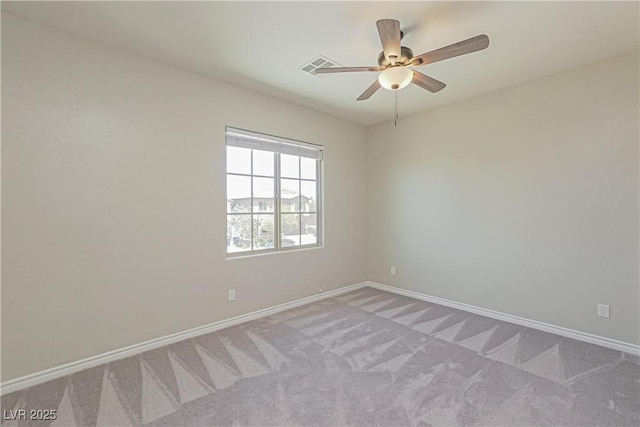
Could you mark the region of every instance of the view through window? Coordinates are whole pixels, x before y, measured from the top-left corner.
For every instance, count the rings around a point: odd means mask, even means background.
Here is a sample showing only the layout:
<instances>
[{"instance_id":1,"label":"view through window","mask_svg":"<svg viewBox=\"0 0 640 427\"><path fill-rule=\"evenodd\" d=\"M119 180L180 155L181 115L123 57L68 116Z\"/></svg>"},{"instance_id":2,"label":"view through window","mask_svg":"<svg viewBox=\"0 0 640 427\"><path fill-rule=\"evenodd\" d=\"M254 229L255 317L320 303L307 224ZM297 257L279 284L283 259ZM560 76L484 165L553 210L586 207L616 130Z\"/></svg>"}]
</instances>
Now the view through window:
<instances>
[{"instance_id":1,"label":"view through window","mask_svg":"<svg viewBox=\"0 0 640 427\"><path fill-rule=\"evenodd\" d=\"M320 244L321 205L320 200L322 150L321 146L231 128L227 128L226 138L227 148L227 254L236 254L275 251L301 247L316 246Z\"/></svg>"}]
</instances>

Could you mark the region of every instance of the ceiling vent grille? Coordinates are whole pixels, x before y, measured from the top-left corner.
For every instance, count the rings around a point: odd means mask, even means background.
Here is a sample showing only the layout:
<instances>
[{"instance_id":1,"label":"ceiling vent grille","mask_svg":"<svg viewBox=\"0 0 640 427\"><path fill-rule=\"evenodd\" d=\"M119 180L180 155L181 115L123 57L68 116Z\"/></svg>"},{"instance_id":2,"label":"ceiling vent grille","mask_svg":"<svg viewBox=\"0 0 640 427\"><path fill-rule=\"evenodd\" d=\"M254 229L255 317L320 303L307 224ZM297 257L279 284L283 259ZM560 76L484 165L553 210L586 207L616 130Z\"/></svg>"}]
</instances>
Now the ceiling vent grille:
<instances>
[{"instance_id":1,"label":"ceiling vent grille","mask_svg":"<svg viewBox=\"0 0 640 427\"><path fill-rule=\"evenodd\" d=\"M317 75L315 70L319 68L330 68L336 66L341 66L335 62L321 55L304 64L300 69L305 72L313 75Z\"/></svg>"}]
</instances>

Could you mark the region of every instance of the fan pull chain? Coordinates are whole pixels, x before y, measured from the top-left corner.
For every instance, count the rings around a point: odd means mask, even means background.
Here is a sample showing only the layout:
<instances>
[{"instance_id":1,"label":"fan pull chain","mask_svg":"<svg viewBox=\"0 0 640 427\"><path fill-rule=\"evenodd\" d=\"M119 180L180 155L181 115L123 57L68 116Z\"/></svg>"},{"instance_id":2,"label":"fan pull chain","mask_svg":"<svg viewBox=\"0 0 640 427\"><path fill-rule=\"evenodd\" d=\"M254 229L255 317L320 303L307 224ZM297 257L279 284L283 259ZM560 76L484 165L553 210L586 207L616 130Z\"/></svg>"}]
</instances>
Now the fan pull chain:
<instances>
[{"instance_id":1,"label":"fan pull chain","mask_svg":"<svg viewBox=\"0 0 640 427\"><path fill-rule=\"evenodd\" d=\"M395 117L394 126L397 127L398 120L399 116L398 107L398 91L395 91Z\"/></svg>"}]
</instances>

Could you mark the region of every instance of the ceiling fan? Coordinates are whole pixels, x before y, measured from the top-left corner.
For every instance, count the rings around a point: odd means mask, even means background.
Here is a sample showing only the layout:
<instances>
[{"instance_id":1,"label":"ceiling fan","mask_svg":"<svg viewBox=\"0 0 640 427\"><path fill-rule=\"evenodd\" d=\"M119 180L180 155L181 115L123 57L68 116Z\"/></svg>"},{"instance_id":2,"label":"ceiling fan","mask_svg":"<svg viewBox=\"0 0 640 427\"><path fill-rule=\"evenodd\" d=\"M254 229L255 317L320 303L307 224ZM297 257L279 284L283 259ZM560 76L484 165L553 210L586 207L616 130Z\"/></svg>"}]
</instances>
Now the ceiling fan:
<instances>
[{"instance_id":1,"label":"ceiling fan","mask_svg":"<svg viewBox=\"0 0 640 427\"><path fill-rule=\"evenodd\" d=\"M424 74L414 70L410 67L420 66L485 49L489 44L489 38L485 35L479 35L414 57L411 49L400 44L404 34L401 30L399 21L394 19L381 19L376 23L383 49L378 58L378 66L360 67L343 67L319 68L314 71L319 74L350 72L380 72L378 79L357 98L358 101L369 99L380 87L396 91L406 87L409 83L413 83L422 88L434 93L443 89L446 84Z\"/></svg>"}]
</instances>

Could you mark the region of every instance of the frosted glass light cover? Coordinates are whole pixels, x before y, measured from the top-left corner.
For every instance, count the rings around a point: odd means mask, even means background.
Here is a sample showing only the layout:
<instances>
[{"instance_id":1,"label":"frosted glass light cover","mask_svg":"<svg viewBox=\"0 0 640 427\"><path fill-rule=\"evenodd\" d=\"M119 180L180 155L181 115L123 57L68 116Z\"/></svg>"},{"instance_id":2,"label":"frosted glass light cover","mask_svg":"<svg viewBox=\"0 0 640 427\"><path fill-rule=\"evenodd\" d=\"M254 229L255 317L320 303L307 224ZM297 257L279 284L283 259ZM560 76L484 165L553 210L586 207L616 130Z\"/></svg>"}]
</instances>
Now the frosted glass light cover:
<instances>
[{"instance_id":1,"label":"frosted glass light cover","mask_svg":"<svg viewBox=\"0 0 640 427\"><path fill-rule=\"evenodd\" d=\"M411 81L413 77L413 72L410 68L400 67L393 67L387 69L380 73L378 77L379 82L384 89L393 90L398 90L403 88L407 86Z\"/></svg>"}]
</instances>

